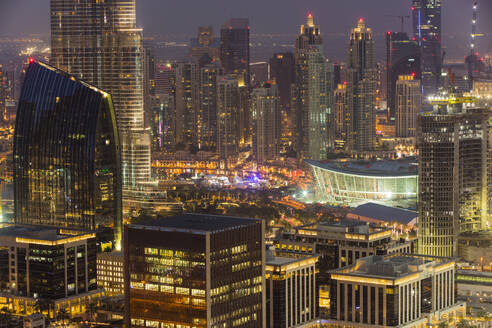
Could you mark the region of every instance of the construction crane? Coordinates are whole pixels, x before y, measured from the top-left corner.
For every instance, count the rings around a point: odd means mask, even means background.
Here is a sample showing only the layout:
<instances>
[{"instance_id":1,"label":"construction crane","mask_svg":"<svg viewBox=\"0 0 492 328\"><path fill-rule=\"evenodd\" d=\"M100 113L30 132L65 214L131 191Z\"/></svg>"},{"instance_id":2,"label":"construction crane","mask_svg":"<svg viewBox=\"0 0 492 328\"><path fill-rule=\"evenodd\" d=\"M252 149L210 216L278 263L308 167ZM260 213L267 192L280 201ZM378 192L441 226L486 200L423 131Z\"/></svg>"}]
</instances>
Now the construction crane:
<instances>
[{"instance_id":1,"label":"construction crane","mask_svg":"<svg viewBox=\"0 0 492 328\"><path fill-rule=\"evenodd\" d=\"M401 21L401 32L404 32L405 19L409 19L411 17L407 15L385 15L387 16L397 18Z\"/></svg>"}]
</instances>

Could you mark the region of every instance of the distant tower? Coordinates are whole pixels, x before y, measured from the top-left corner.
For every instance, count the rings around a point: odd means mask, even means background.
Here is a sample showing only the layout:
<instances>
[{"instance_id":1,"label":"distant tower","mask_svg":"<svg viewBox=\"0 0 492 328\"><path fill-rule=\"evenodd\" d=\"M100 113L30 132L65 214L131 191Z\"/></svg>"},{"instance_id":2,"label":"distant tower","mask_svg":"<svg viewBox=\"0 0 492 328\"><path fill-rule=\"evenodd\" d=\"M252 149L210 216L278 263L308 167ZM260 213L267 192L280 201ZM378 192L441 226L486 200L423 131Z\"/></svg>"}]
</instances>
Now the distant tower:
<instances>
[{"instance_id":1,"label":"distant tower","mask_svg":"<svg viewBox=\"0 0 492 328\"><path fill-rule=\"evenodd\" d=\"M347 84L338 84L336 89L334 91L334 109L335 131L335 149L341 151L345 151L345 146L347 139L347 131L348 123L347 125L348 115L348 105L347 88Z\"/></svg>"},{"instance_id":2,"label":"distant tower","mask_svg":"<svg viewBox=\"0 0 492 328\"><path fill-rule=\"evenodd\" d=\"M441 44L442 40L441 21L441 0L412 0L412 8L413 28L414 36L420 47L421 51L421 75L423 91L425 97L436 93L441 85L440 76L441 76L442 56Z\"/></svg>"},{"instance_id":3,"label":"distant tower","mask_svg":"<svg viewBox=\"0 0 492 328\"><path fill-rule=\"evenodd\" d=\"M218 85L218 78L223 75L223 71L219 63L212 63L200 68L200 85L198 125L198 141L199 149L213 151L217 151L217 107Z\"/></svg>"},{"instance_id":4,"label":"distant tower","mask_svg":"<svg viewBox=\"0 0 492 328\"><path fill-rule=\"evenodd\" d=\"M400 75L399 79L396 83L395 97L396 101L395 121L396 125L396 136L404 138L409 137L416 137L417 116L421 111L422 103L421 84L420 80L415 79L413 75Z\"/></svg>"},{"instance_id":5,"label":"distant tower","mask_svg":"<svg viewBox=\"0 0 492 328\"><path fill-rule=\"evenodd\" d=\"M306 25L301 25L300 33L296 41L296 117L296 149L299 159L305 159L324 160L327 156L328 149L333 147L333 140L329 140L328 125L332 123L332 115L330 102L331 96L331 77L328 70L328 66L323 53L322 39L319 26L313 24L313 16L310 12L307 17L307 21Z\"/></svg>"},{"instance_id":6,"label":"distant tower","mask_svg":"<svg viewBox=\"0 0 492 328\"><path fill-rule=\"evenodd\" d=\"M190 55L198 60L200 60L204 55L209 56L211 60L216 61L220 61L220 45L219 41L215 38L213 34L213 30L212 26L199 26L197 38L194 38L191 40Z\"/></svg>"},{"instance_id":7,"label":"distant tower","mask_svg":"<svg viewBox=\"0 0 492 328\"><path fill-rule=\"evenodd\" d=\"M250 29L248 19L234 18L224 23L221 29L220 52L220 58L225 74L229 74L234 76L238 79L239 83L249 86L250 76L249 68L250 62L250 52L249 45Z\"/></svg>"},{"instance_id":8,"label":"distant tower","mask_svg":"<svg viewBox=\"0 0 492 328\"><path fill-rule=\"evenodd\" d=\"M374 57L374 44L372 30L365 25L365 21L361 18L358 22L358 27L351 29L350 40L348 49L347 78L347 86L348 106L347 149L354 152L373 151L375 142L375 127L376 119L375 115L377 80L377 70Z\"/></svg>"},{"instance_id":9,"label":"distant tower","mask_svg":"<svg viewBox=\"0 0 492 328\"><path fill-rule=\"evenodd\" d=\"M262 87L257 88L253 90L251 98L251 104L254 130L253 137L253 151L258 163L264 163L270 160L274 160L279 157L280 145L280 129L281 117L279 101L279 92L276 84L265 83Z\"/></svg>"},{"instance_id":10,"label":"distant tower","mask_svg":"<svg viewBox=\"0 0 492 328\"><path fill-rule=\"evenodd\" d=\"M391 122L395 119L396 101L395 95L396 83L400 75L415 75L415 79L420 79L421 75L420 72L421 68L420 59L420 49L417 41L410 39L406 32L387 32L386 37L386 49L387 99L387 106L389 110L388 118Z\"/></svg>"},{"instance_id":11,"label":"distant tower","mask_svg":"<svg viewBox=\"0 0 492 328\"><path fill-rule=\"evenodd\" d=\"M294 143L293 137L294 133L295 112L295 108L291 108L292 96L291 92L292 86L295 82L295 55L291 52L287 52L283 53L275 53L270 59L270 79L275 81L278 88L280 100L280 106L283 124L281 133L283 142L283 148L286 149L289 145Z\"/></svg>"},{"instance_id":12,"label":"distant tower","mask_svg":"<svg viewBox=\"0 0 492 328\"><path fill-rule=\"evenodd\" d=\"M232 161L237 157L239 150L239 134L240 136L238 119L239 113L239 90L238 81L234 78L227 76L223 76L219 78L217 87L218 91L217 102L217 148L220 159L226 163Z\"/></svg>"},{"instance_id":13,"label":"distant tower","mask_svg":"<svg viewBox=\"0 0 492 328\"><path fill-rule=\"evenodd\" d=\"M199 68L197 63L193 61L183 61L175 64L173 68L175 75L175 86L176 130L176 143L181 145L188 149L197 146L198 142L197 120L199 97Z\"/></svg>"}]
</instances>

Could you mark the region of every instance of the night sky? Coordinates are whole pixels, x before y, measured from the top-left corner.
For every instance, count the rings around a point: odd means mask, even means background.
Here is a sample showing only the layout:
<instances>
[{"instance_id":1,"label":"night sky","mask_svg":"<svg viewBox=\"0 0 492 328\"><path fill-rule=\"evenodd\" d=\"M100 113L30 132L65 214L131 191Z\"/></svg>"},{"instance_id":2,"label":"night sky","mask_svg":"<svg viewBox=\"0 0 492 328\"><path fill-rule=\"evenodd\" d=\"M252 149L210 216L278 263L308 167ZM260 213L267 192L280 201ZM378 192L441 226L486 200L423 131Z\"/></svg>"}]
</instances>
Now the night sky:
<instances>
[{"instance_id":1,"label":"night sky","mask_svg":"<svg viewBox=\"0 0 492 328\"><path fill-rule=\"evenodd\" d=\"M313 12L315 19L321 26L322 33L347 33L359 17L365 17L368 25L374 29L376 33L383 33L388 30L399 30L399 20L391 15L410 15L410 0L137 0L137 11L138 23L148 35L155 34L174 35L178 38L194 34L198 25L214 24L215 30L229 17L249 17L252 33L273 33L292 34L297 33L300 24L304 22L306 13ZM0 35L16 35L36 32L49 35L49 0L0 0ZM443 33L448 36L453 35L467 43L470 31L471 11L471 0L443 0ZM479 20L483 32L492 34L492 17L485 18L492 15L492 0L481 0L483 9ZM410 31L410 21L408 20L406 30Z\"/></svg>"}]
</instances>

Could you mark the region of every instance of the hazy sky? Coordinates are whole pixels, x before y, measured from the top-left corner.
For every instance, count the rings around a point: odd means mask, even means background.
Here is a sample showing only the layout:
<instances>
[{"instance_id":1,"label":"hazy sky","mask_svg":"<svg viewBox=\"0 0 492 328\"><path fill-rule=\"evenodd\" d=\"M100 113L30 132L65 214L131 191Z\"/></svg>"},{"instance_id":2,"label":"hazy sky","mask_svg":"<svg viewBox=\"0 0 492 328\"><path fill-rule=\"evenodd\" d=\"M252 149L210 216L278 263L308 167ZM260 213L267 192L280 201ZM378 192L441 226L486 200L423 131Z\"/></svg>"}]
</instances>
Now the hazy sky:
<instances>
[{"instance_id":1,"label":"hazy sky","mask_svg":"<svg viewBox=\"0 0 492 328\"><path fill-rule=\"evenodd\" d=\"M357 18L364 16L376 32L383 32L389 29L399 29L399 20L389 15L409 15L411 0L406 0L137 0L138 23L148 33L194 34L197 26L203 24L210 24L217 27L229 17L249 17L252 33L296 33L307 12L313 12L322 29L322 33L330 33L347 32L355 23ZM0 34L30 33L34 32L49 33L49 0L0 0ZM469 33L471 16L471 0L443 0L443 30L445 34ZM411 27L407 23L407 30Z\"/></svg>"}]
</instances>

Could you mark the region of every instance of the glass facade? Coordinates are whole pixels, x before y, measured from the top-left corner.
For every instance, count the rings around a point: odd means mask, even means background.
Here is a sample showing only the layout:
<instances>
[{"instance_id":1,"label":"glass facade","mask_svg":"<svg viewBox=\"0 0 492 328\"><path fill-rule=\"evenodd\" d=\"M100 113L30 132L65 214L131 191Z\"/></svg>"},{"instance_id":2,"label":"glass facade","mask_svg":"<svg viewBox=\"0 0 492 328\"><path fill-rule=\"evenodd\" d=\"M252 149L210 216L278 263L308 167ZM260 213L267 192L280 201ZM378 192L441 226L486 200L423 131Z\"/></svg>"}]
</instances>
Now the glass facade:
<instances>
[{"instance_id":1,"label":"glass facade","mask_svg":"<svg viewBox=\"0 0 492 328\"><path fill-rule=\"evenodd\" d=\"M352 172L345 172L335 169L331 169L319 166L314 161L310 163L317 185L320 198L331 202L347 204L348 203L363 203L371 201L393 201L416 200L417 194L418 174L403 174L395 172L394 174L368 174Z\"/></svg>"},{"instance_id":2,"label":"glass facade","mask_svg":"<svg viewBox=\"0 0 492 328\"><path fill-rule=\"evenodd\" d=\"M130 225L125 227L125 290L128 313L127 320L129 327L182 328L201 327L263 327L263 308L264 300L263 283L264 265L263 261L262 224L258 221L249 220L248 225L226 228L212 231L176 229L176 227L164 228L153 226ZM166 220L162 219L162 225L166 226ZM186 216L179 217L186 221ZM202 223L206 223L206 216Z\"/></svg>"},{"instance_id":3,"label":"glass facade","mask_svg":"<svg viewBox=\"0 0 492 328\"><path fill-rule=\"evenodd\" d=\"M19 102L14 139L14 179L15 223L47 225L90 230L113 226L116 241L121 241L121 200L119 142L111 99L109 95L62 72L40 63L32 62L28 68Z\"/></svg>"}]
</instances>

